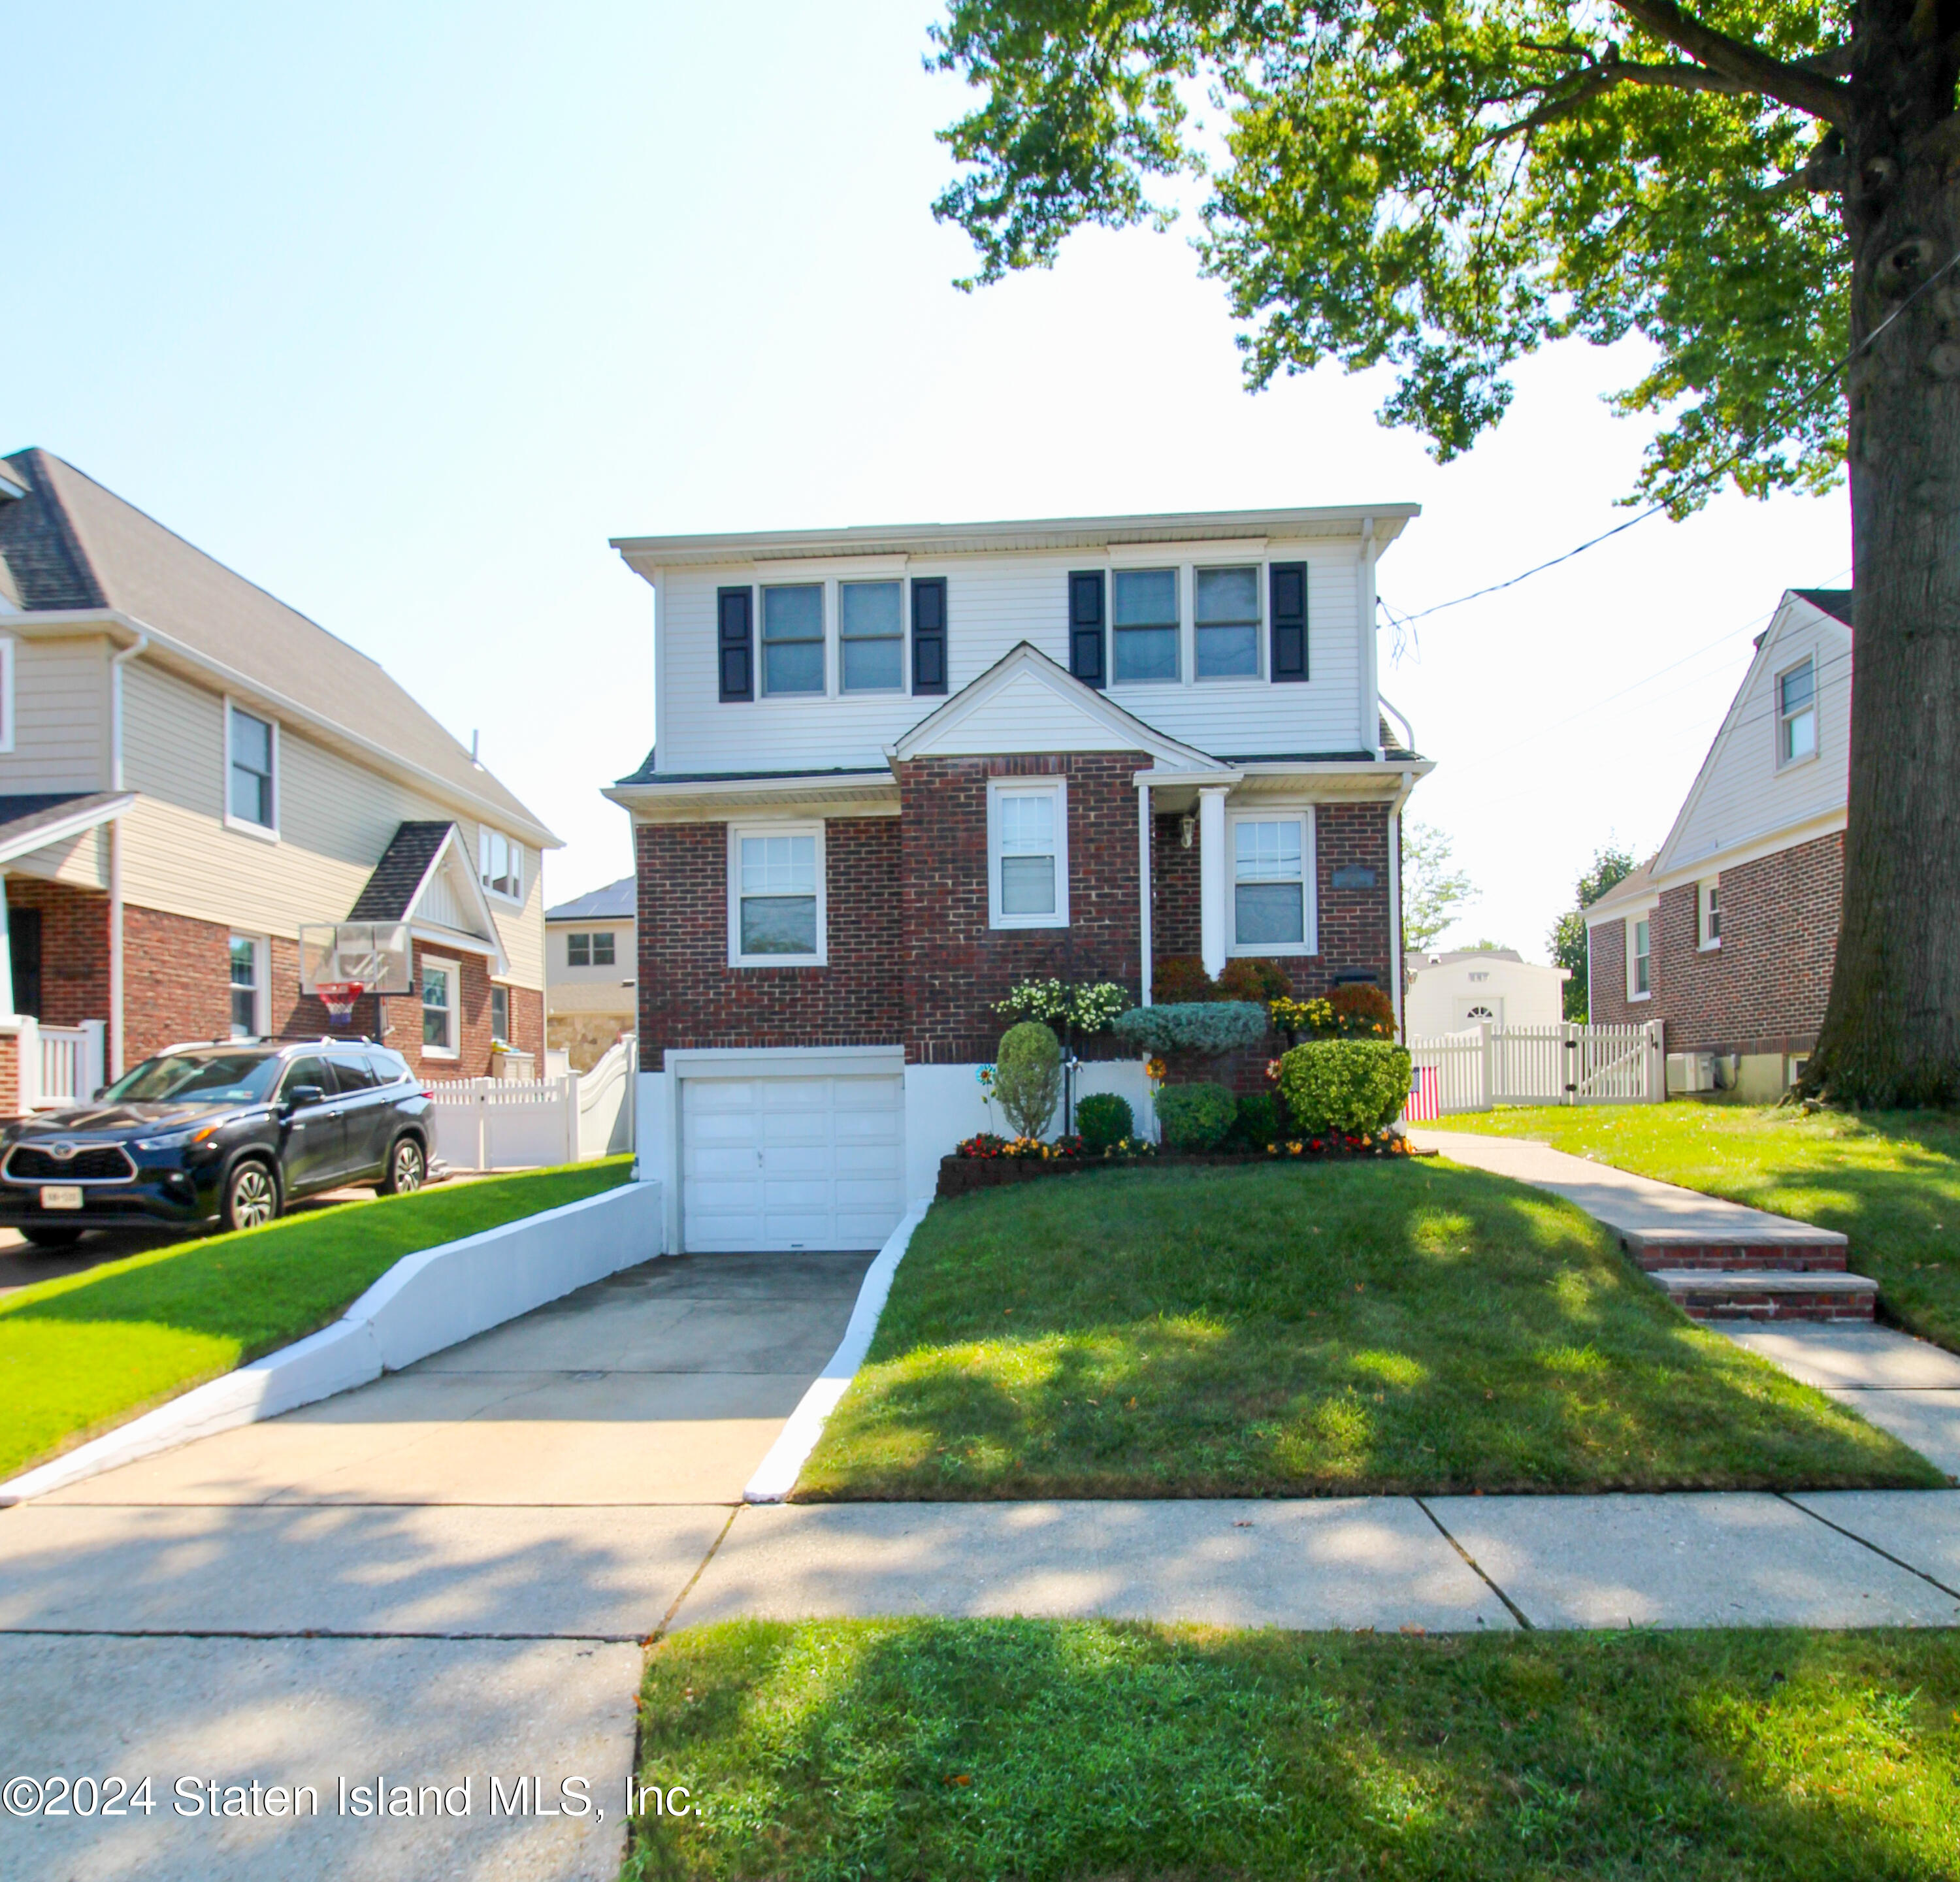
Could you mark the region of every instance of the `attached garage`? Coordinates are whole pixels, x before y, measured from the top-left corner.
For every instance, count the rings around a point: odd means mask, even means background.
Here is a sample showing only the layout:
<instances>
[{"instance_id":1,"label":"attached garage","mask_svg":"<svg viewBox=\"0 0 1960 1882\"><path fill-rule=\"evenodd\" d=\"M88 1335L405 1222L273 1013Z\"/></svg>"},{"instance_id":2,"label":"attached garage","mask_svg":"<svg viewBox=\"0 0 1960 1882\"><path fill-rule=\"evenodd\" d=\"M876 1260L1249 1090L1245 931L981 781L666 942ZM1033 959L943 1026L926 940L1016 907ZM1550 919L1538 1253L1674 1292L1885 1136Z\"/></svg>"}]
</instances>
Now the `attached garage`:
<instances>
[{"instance_id":1,"label":"attached garage","mask_svg":"<svg viewBox=\"0 0 1960 1882\"><path fill-rule=\"evenodd\" d=\"M886 1239L904 1213L903 1076L867 1071L800 1076L787 1071L727 1076L718 1065L711 1074L679 1079L681 1246L688 1252L874 1250Z\"/></svg>"}]
</instances>

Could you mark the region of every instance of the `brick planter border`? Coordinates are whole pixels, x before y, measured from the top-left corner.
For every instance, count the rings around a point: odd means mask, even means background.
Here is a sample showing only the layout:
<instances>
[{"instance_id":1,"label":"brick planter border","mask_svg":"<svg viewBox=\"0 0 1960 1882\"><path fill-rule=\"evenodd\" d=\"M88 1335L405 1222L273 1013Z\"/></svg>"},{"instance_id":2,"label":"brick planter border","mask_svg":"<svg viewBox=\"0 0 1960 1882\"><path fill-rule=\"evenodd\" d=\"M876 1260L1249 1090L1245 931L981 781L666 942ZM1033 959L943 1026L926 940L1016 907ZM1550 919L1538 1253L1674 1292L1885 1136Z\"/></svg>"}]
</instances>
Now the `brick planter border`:
<instances>
[{"instance_id":1,"label":"brick planter border","mask_svg":"<svg viewBox=\"0 0 1960 1882\"><path fill-rule=\"evenodd\" d=\"M1375 1159L1383 1154L1377 1151L1350 1152L1344 1149L1282 1159L1256 1152L1222 1152L1171 1153L1153 1157L1122 1159L1095 1158L966 1158L950 1155L941 1159L936 1193L940 1197L956 1197L984 1189L1097 1170L1132 1168L1179 1168L1196 1167L1249 1167Z\"/></svg>"}]
</instances>

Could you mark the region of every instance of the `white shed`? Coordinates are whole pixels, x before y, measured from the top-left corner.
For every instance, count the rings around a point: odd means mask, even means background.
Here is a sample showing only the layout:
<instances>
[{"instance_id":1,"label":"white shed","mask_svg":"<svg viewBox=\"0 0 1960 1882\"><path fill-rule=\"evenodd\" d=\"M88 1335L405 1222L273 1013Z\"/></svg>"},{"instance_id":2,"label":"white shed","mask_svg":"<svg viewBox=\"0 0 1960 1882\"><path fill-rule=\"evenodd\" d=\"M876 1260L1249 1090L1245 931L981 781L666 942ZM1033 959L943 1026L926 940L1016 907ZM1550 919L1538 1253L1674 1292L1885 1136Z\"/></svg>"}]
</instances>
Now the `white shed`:
<instances>
[{"instance_id":1,"label":"white shed","mask_svg":"<svg viewBox=\"0 0 1960 1882\"><path fill-rule=\"evenodd\" d=\"M1494 1027L1552 1025L1562 1020L1562 985L1570 977L1570 970L1525 962L1515 949L1484 949L1411 957L1405 1006L1406 1032L1410 1037L1430 1037L1488 1022Z\"/></svg>"}]
</instances>

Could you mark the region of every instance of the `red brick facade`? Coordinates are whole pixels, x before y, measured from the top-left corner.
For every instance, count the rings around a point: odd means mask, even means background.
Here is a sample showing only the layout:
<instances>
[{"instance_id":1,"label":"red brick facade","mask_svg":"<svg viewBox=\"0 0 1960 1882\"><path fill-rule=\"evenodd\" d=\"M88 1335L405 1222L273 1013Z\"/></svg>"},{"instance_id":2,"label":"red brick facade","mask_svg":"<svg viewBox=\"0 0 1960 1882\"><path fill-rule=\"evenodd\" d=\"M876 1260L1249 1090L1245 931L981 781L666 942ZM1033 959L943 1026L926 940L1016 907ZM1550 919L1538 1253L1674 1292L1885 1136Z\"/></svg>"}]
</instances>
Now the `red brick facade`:
<instances>
[{"instance_id":1,"label":"red brick facade","mask_svg":"<svg viewBox=\"0 0 1960 1882\"><path fill-rule=\"evenodd\" d=\"M106 1019L109 1011L109 900L102 892L11 874L5 879L5 890L8 910L32 908L41 914L41 1006L38 1017L48 1025L73 1026L88 1019Z\"/></svg>"},{"instance_id":2,"label":"red brick facade","mask_svg":"<svg viewBox=\"0 0 1960 1882\"><path fill-rule=\"evenodd\" d=\"M1766 1054L1806 1053L1814 1044L1828 1000L1841 897L1843 838L1837 832L1720 872L1720 945L1700 948L1697 883L1664 891L1650 927L1650 1000L1628 999L1624 920L1608 921L1589 930L1589 998L1592 1022L1604 1024L1666 1021L1668 1051Z\"/></svg>"},{"instance_id":3,"label":"red brick facade","mask_svg":"<svg viewBox=\"0 0 1960 1882\"><path fill-rule=\"evenodd\" d=\"M1141 969L1136 772L1150 762L1143 752L917 758L899 765L902 815L826 821L826 967L733 969L728 964L728 826L722 822L636 826L641 904L651 916L639 925L640 1032L644 1069L660 1070L666 1049L902 1044L908 1063L971 1063L992 1058L1004 1025L994 1006L1017 980L1052 974L1068 981L1115 980L1137 997ZM1325 992L1338 977L1367 974L1386 990L1392 971L1387 806L1335 802L1316 811L1320 953L1283 963L1303 997ZM1067 780L1069 924L1061 928L994 929L989 925L987 784L991 777L1053 776ZM1198 952L1198 850L1183 849L1176 816L1155 819L1152 849L1153 955ZM1335 872L1357 864L1373 873L1367 885L1335 888ZM1083 1044L1085 1056L1118 1051L1107 1038Z\"/></svg>"}]
</instances>

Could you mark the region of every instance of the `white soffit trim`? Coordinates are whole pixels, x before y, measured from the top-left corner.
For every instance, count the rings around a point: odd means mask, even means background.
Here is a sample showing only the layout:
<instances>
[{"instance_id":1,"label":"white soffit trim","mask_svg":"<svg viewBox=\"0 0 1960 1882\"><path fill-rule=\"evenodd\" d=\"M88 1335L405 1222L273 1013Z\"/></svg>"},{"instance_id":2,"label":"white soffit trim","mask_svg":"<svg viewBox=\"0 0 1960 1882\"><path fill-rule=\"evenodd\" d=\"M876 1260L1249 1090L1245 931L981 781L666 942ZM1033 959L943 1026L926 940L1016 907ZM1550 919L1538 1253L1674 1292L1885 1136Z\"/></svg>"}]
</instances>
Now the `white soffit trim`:
<instances>
[{"instance_id":1,"label":"white soffit trim","mask_svg":"<svg viewBox=\"0 0 1960 1882\"><path fill-rule=\"evenodd\" d=\"M1585 914L1589 927L1634 908L1655 905L1661 893L1691 884L1711 880L1724 873L1847 828L1847 812L1839 810L1743 839L1684 864L1664 876L1655 876L1648 884L1652 893L1641 899L1589 909Z\"/></svg>"},{"instance_id":2,"label":"white soffit trim","mask_svg":"<svg viewBox=\"0 0 1960 1882\"><path fill-rule=\"evenodd\" d=\"M725 820L732 816L771 809L791 809L833 816L896 816L901 809L899 787L887 770L852 774L773 776L756 778L689 778L667 782L655 778L604 787L601 794L630 812L638 822L655 824Z\"/></svg>"},{"instance_id":3,"label":"white soffit trim","mask_svg":"<svg viewBox=\"0 0 1960 1882\"><path fill-rule=\"evenodd\" d=\"M959 755L981 755L995 752L1052 752L1090 749L1141 750L1149 753L1155 765L1216 774L1222 768L1216 757L1169 737L1066 672L1060 665L1025 641L906 732L887 752L895 762L943 751ZM1003 744L992 736L985 742L985 752L959 739L959 729L968 719L1010 689L1032 686L1043 689L1080 717L1093 742L1074 742L1045 736L1035 743Z\"/></svg>"},{"instance_id":4,"label":"white soffit trim","mask_svg":"<svg viewBox=\"0 0 1960 1882\"><path fill-rule=\"evenodd\" d=\"M126 793L65 818L40 825L10 840L0 841L0 865L70 839L119 816L135 803L135 793Z\"/></svg>"},{"instance_id":5,"label":"white soffit trim","mask_svg":"<svg viewBox=\"0 0 1960 1882\"><path fill-rule=\"evenodd\" d=\"M456 946L489 957L493 974L503 975L509 971L495 919L457 827L452 824L406 904L402 919L409 924L417 937ZM447 867L453 889L461 877L459 897L477 925L463 931L427 920L418 912L431 882Z\"/></svg>"},{"instance_id":6,"label":"white soffit trim","mask_svg":"<svg viewBox=\"0 0 1960 1882\"><path fill-rule=\"evenodd\" d=\"M1758 640L1753 657L1685 800L1651 865L1656 879L1670 876L1680 865L1674 852L1744 714L1742 709L1761 672L1775 664L1778 644L1793 624L1808 628L1822 623L1835 629L1848 649L1853 641L1850 628L1791 590L1785 591L1768 627ZM1712 855L1696 859L1694 867L1705 870L1714 860Z\"/></svg>"}]
</instances>

